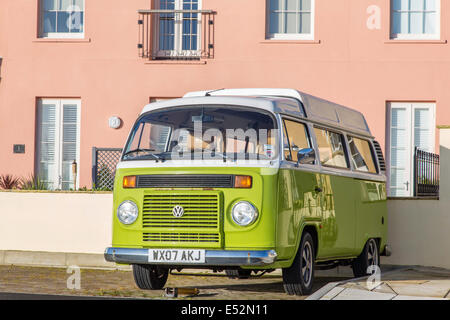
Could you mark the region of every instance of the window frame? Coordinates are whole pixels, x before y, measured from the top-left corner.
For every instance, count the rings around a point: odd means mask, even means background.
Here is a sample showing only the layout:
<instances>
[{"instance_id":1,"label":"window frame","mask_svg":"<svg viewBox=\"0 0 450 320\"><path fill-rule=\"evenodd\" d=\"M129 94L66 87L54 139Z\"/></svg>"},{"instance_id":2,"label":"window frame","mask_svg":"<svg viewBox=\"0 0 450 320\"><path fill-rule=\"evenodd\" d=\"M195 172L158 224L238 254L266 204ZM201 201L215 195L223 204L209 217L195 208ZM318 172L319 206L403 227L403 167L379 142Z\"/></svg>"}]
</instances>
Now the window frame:
<instances>
[{"instance_id":1,"label":"window frame","mask_svg":"<svg viewBox=\"0 0 450 320\"><path fill-rule=\"evenodd\" d=\"M197 50L182 50L183 42L183 13L174 13L174 39L173 50L160 50L160 29L159 16L155 18L154 30L152 35L153 39L153 55L157 58L175 59L180 58L193 59L197 59L201 58L202 48L202 24L203 15L200 13L197 14ZM174 0L174 10L183 10L183 0ZM197 10L201 10L203 0L198 0L197 6ZM160 9L161 1L157 0L155 4L156 9ZM181 15L181 19L177 19L177 15ZM184 53L188 53L185 56Z\"/></svg>"},{"instance_id":2,"label":"window frame","mask_svg":"<svg viewBox=\"0 0 450 320\"><path fill-rule=\"evenodd\" d=\"M347 142L346 134L337 130L318 125L314 125L312 129L317 129L326 131L331 132L337 134L341 136L342 140L341 140L345 157L347 167L344 167L324 164L323 165L320 155L319 145L316 133L314 132L316 142L317 150L316 155L316 159L319 159L319 163L321 167L337 169L341 170L352 171L351 162L350 162Z\"/></svg>"},{"instance_id":3,"label":"window frame","mask_svg":"<svg viewBox=\"0 0 450 320\"><path fill-rule=\"evenodd\" d=\"M375 152L374 151L374 147L372 141L367 139L368 138L363 138L353 134L346 134L346 138L348 146L348 151L349 159L353 157L351 153L350 146L350 138L354 138L367 142L369 146L373 163L375 168L376 172L374 172L359 170L357 168L353 167L353 162L351 162L351 164L353 171L360 173L378 175L380 174L380 170L378 162L378 157L377 157Z\"/></svg>"},{"instance_id":4,"label":"window frame","mask_svg":"<svg viewBox=\"0 0 450 320\"><path fill-rule=\"evenodd\" d=\"M38 38L43 39L84 39L86 30L86 0L82 0L83 2L83 21L82 26L83 32L44 32L44 3L43 5L44 0L38 0ZM54 12L65 12L62 10L57 10Z\"/></svg>"},{"instance_id":5,"label":"window frame","mask_svg":"<svg viewBox=\"0 0 450 320\"><path fill-rule=\"evenodd\" d=\"M35 154L35 172L36 176L40 176L41 162L41 134L39 131L41 127L41 123L40 121L42 113L41 112L42 105L47 104L54 104L56 110L55 117L55 170L58 174L58 176L54 178L58 179L58 184L54 181L50 183L55 183L59 186L55 190L62 189L63 163L63 143L64 145L63 128L64 124L63 117L64 111L62 106L69 104L77 105L77 116L76 149L77 176L75 189L80 187L80 178L81 140L81 116L82 100L79 98L42 98L38 97L36 103L36 115Z\"/></svg>"},{"instance_id":6,"label":"window frame","mask_svg":"<svg viewBox=\"0 0 450 320\"><path fill-rule=\"evenodd\" d=\"M437 32L433 34L429 34L421 33L423 34L401 33L393 33L394 19L394 10L393 1L395 0L389 0L390 8L390 29L389 31L391 40L441 40L441 18L441 0L436 0L436 20L437 18L436 24ZM415 11L409 10L406 12L413 12ZM427 12L422 10L421 13Z\"/></svg>"},{"instance_id":7,"label":"window frame","mask_svg":"<svg viewBox=\"0 0 450 320\"><path fill-rule=\"evenodd\" d=\"M413 152L415 143L414 132L415 127L414 123L415 117L413 112L417 109L427 109L431 112L431 116L428 120L430 125L430 131L431 129L429 140L433 147L428 152L436 153L436 121L437 101L407 101L388 101L386 109L387 113L386 120L386 136L385 153L387 184L386 190L389 197L414 197L413 187L414 175L414 159ZM391 185L391 178L392 170L396 168L392 166L392 153L393 145L392 141L393 137L392 132L392 109L405 109L406 114L405 125L405 129L408 130L407 136L408 140L408 144L405 149L409 156L406 168L408 181L408 188L405 193L407 195L396 195L392 194L392 188L399 189L399 186L393 187Z\"/></svg>"},{"instance_id":8,"label":"window frame","mask_svg":"<svg viewBox=\"0 0 450 320\"><path fill-rule=\"evenodd\" d=\"M271 24L270 15L270 0L266 0L266 40L314 40L315 36L315 0L311 0L311 12L310 10L311 18L310 33L270 33L270 22ZM296 11L299 12L301 11Z\"/></svg>"},{"instance_id":9,"label":"window frame","mask_svg":"<svg viewBox=\"0 0 450 320\"><path fill-rule=\"evenodd\" d=\"M283 137L286 137L287 141L288 141L289 151L291 159L290 160L286 158L285 154L284 145L284 139L280 142L282 146L282 152L284 160L290 162L295 163L299 162L293 160L293 156L292 152L290 139L289 137L289 133L287 130L286 121L289 121L300 124L304 126L306 135L308 140L309 148L315 150L314 146L313 145L313 140L307 123L302 121L298 121L298 120L286 117L282 117L281 120L282 120L283 132ZM317 165L318 161L317 160L317 155L314 164L309 164L310 166L313 165Z\"/></svg>"}]
</instances>

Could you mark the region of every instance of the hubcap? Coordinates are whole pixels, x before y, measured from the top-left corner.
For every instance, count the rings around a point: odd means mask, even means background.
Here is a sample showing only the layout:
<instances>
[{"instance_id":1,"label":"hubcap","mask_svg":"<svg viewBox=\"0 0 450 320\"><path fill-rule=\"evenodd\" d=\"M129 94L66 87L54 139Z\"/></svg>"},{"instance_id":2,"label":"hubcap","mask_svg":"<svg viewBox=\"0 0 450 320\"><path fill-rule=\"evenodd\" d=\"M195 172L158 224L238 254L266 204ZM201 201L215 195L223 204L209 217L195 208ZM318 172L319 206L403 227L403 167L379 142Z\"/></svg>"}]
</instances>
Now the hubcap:
<instances>
[{"instance_id":1,"label":"hubcap","mask_svg":"<svg viewBox=\"0 0 450 320\"><path fill-rule=\"evenodd\" d=\"M302 271L301 269L303 279L305 286L309 285L312 279L313 265L313 258L311 244L308 242L306 242L303 248L302 253Z\"/></svg>"},{"instance_id":2,"label":"hubcap","mask_svg":"<svg viewBox=\"0 0 450 320\"><path fill-rule=\"evenodd\" d=\"M368 262L368 266L378 266L378 252L377 245L375 241L376 240L371 239L368 244L368 250L367 254Z\"/></svg>"}]
</instances>

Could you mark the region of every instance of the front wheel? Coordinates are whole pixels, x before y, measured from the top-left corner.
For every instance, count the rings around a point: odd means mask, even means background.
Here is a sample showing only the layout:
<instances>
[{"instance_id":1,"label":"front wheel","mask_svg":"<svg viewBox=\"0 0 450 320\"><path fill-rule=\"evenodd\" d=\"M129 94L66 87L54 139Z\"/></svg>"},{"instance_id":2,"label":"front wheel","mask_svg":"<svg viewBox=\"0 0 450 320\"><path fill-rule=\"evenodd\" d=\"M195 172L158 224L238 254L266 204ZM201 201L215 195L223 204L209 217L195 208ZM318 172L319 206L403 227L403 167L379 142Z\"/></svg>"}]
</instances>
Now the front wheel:
<instances>
[{"instance_id":1,"label":"front wheel","mask_svg":"<svg viewBox=\"0 0 450 320\"><path fill-rule=\"evenodd\" d=\"M132 265L134 279L136 284L140 289L147 290L158 290L163 288L167 281L168 277L169 270L167 268L163 268L158 266L148 265Z\"/></svg>"},{"instance_id":2,"label":"front wheel","mask_svg":"<svg viewBox=\"0 0 450 320\"><path fill-rule=\"evenodd\" d=\"M369 239L366 244L361 254L352 262L352 266L353 272L355 277L362 277L366 276L375 272L375 268L378 268L380 264L380 255L377 241L374 239Z\"/></svg>"},{"instance_id":3,"label":"front wheel","mask_svg":"<svg viewBox=\"0 0 450 320\"><path fill-rule=\"evenodd\" d=\"M290 295L308 295L311 293L314 279L315 259L314 241L309 232L305 232L302 237L299 249L291 267L282 269L283 283L285 292Z\"/></svg>"}]
</instances>

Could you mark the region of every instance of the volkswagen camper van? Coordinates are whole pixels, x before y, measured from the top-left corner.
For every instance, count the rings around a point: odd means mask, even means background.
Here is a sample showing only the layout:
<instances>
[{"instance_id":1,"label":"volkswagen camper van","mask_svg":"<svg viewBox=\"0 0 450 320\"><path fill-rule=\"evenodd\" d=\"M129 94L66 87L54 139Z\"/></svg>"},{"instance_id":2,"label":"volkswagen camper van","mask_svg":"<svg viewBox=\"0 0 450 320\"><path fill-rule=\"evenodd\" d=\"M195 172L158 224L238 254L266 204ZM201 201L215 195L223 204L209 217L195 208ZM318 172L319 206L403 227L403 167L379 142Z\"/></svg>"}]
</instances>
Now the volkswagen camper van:
<instances>
[{"instance_id":1,"label":"volkswagen camper van","mask_svg":"<svg viewBox=\"0 0 450 320\"><path fill-rule=\"evenodd\" d=\"M112 246L105 250L106 261L132 265L136 285L142 289L160 289L164 287L170 271L188 268L203 268L226 272L229 277L248 278L251 274L281 269L286 294L305 295L311 293L315 270L350 264L356 277L367 275L380 264L380 255L391 254L387 242L387 222L385 166L381 150L371 133L361 112L291 89L226 89L188 93L183 98L153 103L146 105L132 129L117 167L114 186L113 225Z\"/></svg>"}]
</instances>

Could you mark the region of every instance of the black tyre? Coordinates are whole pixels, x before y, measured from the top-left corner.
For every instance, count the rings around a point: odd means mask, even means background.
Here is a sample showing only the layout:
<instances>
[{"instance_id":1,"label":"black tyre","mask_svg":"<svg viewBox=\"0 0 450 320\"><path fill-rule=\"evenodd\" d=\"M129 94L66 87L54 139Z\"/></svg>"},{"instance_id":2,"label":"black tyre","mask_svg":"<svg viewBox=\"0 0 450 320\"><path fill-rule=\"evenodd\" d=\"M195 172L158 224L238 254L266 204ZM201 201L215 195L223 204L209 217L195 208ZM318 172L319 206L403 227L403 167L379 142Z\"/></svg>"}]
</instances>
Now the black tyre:
<instances>
[{"instance_id":1,"label":"black tyre","mask_svg":"<svg viewBox=\"0 0 450 320\"><path fill-rule=\"evenodd\" d=\"M315 248L314 241L310 233L305 232L302 237L298 251L291 267L282 269L284 291L289 295L308 295L311 293L314 280L315 258Z\"/></svg>"},{"instance_id":2,"label":"black tyre","mask_svg":"<svg viewBox=\"0 0 450 320\"><path fill-rule=\"evenodd\" d=\"M366 243L364 248L362 252L352 263L353 273L355 277L363 277L368 275L374 273L375 268L368 268L372 266L375 267L379 267L380 263L380 255L377 241L374 239L369 239Z\"/></svg>"},{"instance_id":3,"label":"black tyre","mask_svg":"<svg viewBox=\"0 0 450 320\"><path fill-rule=\"evenodd\" d=\"M226 275L231 279L246 279L250 278L251 272L251 270L249 270L238 268L240 269L229 269L225 270Z\"/></svg>"},{"instance_id":4,"label":"black tyre","mask_svg":"<svg viewBox=\"0 0 450 320\"><path fill-rule=\"evenodd\" d=\"M136 284L140 289L147 290L158 290L163 288L167 281L168 277L169 270L167 268L163 268L158 266L148 265L132 265L133 272L133 276Z\"/></svg>"}]
</instances>

